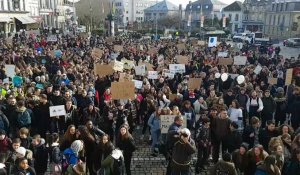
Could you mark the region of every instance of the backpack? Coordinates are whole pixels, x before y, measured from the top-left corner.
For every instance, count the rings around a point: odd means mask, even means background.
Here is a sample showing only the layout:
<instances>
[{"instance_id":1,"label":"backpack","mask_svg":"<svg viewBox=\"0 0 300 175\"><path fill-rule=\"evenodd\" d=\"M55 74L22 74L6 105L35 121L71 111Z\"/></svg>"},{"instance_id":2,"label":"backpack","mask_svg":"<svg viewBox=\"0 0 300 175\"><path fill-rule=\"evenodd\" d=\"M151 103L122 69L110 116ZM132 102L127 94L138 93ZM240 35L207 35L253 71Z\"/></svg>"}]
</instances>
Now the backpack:
<instances>
[{"instance_id":1,"label":"backpack","mask_svg":"<svg viewBox=\"0 0 300 175\"><path fill-rule=\"evenodd\" d=\"M31 117L27 109L23 112L18 112L17 115L17 124L20 128L21 127L27 126L31 124Z\"/></svg>"},{"instance_id":2,"label":"backpack","mask_svg":"<svg viewBox=\"0 0 300 175\"><path fill-rule=\"evenodd\" d=\"M67 172L68 166L69 168L69 163L70 155L67 155L63 154L61 162L62 174L63 175L65 175Z\"/></svg>"},{"instance_id":3,"label":"backpack","mask_svg":"<svg viewBox=\"0 0 300 175\"><path fill-rule=\"evenodd\" d=\"M62 156L60 150L58 146L54 147L53 148L51 154L51 159L53 163L58 164L62 162ZM57 149L60 153L59 155L59 159L58 160L54 160L54 159L56 156Z\"/></svg>"},{"instance_id":4,"label":"backpack","mask_svg":"<svg viewBox=\"0 0 300 175\"><path fill-rule=\"evenodd\" d=\"M112 173L110 174L115 175L124 175L124 166L125 168L124 163L124 161L122 156L120 156L119 159L117 159L113 158L114 162L113 161L113 166L111 171Z\"/></svg>"}]
</instances>

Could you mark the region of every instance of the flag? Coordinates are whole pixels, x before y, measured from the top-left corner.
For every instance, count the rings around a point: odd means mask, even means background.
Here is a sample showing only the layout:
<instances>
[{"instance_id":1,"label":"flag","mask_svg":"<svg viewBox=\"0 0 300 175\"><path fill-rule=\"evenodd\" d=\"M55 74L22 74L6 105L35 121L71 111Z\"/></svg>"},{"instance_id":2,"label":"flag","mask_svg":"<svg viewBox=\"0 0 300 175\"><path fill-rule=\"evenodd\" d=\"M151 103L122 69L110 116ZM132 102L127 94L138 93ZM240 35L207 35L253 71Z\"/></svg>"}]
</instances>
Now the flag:
<instances>
[{"instance_id":1,"label":"flag","mask_svg":"<svg viewBox=\"0 0 300 175\"><path fill-rule=\"evenodd\" d=\"M104 5L102 1L102 12L104 15Z\"/></svg>"},{"instance_id":2,"label":"flag","mask_svg":"<svg viewBox=\"0 0 300 175\"><path fill-rule=\"evenodd\" d=\"M116 9L115 8L115 3L113 3L112 6L112 14L115 14Z\"/></svg>"},{"instance_id":3,"label":"flag","mask_svg":"<svg viewBox=\"0 0 300 175\"><path fill-rule=\"evenodd\" d=\"M190 14L189 13L187 26L191 26L192 15Z\"/></svg>"}]
</instances>

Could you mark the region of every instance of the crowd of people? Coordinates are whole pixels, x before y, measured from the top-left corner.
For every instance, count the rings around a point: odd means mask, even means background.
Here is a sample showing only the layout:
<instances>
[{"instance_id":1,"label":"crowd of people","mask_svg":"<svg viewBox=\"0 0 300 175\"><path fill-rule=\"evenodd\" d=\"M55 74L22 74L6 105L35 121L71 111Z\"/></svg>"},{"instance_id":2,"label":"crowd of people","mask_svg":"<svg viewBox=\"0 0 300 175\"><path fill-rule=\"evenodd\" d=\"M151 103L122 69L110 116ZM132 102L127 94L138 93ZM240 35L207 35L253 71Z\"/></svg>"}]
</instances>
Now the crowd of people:
<instances>
[{"instance_id":1,"label":"crowd of people","mask_svg":"<svg viewBox=\"0 0 300 175\"><path fill-rule=\"evenodd\" d=\"M187 39L161 40L106 38L96 36L88 37L69 35L57 35L57 42L47 42L47 34L38 36L21 33L12 38L11 42L2 39L0 60L2 64L0 72L1 88L0 99L0 175L12 174L20 175L68 174L72 175L91 174L108 175L131 174L132 156L138 146L135 135L144 140L151 139L151 156L165 155L168 164L166 171L167 175L190 175L193 165L197 174L208 170L212 175L258 175L262 174L275 175L300 175L300 70L294 62L280 53L280 47L255 47L244 44L242 50L223 42L214 47ZM98 75L94 69L95 64L109 65L115 60L119 61L131 60L135 65L148 64L147 68L158 72L158 79L151 79L146 75L136 75L134 66L108 75ZM135 99L114 99L110 88L112 82L118 82L122 74L143 82L142 87L135 88ZM219 64L218 52L226 52L229 58L239 55L247 56L247 64L240 66ZM184 72L164 74L169 65L178 63L178 55L188 58ZM174 123L168 127L168 133L162 133L161 115L174 115ZM62 105L65 107L65 115L51 116L49 107ZM189 78L202 78L198 88L189 88ZM285 84L288 69L293 69L291 83ZM15 65L14 76L6 70L6 65ZM268 77L277 78L277 83L269 83ZM124 46L120 51L114 50L114 45ZM100 56L93 53L95 48L102 51ZM243 75L244 81L239 81L235 75ZM256 71L257 64L261 66L261 71ZM193 162L193 156L197 156L197 162Z\"/></svg>"}]
</instances>

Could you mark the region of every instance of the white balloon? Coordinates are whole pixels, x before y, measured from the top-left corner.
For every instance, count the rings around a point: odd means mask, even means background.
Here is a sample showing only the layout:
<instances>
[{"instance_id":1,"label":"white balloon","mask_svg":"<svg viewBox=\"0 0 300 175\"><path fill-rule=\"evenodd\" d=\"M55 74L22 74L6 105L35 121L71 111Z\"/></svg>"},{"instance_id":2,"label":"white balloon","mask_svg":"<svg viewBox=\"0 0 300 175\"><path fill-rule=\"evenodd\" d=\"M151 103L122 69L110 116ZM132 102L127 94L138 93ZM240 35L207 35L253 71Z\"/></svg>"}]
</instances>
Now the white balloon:
<instances>
[{"instance_id":1,"label":"white balloon","mask_svg":"<svg viewBox=\"0 0 300 175\"><path fill-rule=\"evenodd\" d=\"M237 78L237 80L238 84L242 84L245 80L245 77L243 75L239 75Z\"/></svg>"},{"instance_id":2,"label":"white balloon","mask_svg":"<svg viewBox=\"0 0 300 175\"><path fill-rule=\"evenodd\" d=\"M221 76L222 81L224 81L225 82L228 78L228 74L227 73L223 73Z\"/></svg>"},{"instance_id":3,"label":"white balloon","mask_svg":"<svg viewBox=\"0 0 300 175\"><path fill-rule=\"evenodd\" d=\"M217 79L221 77L221 75L218 71L216 74L215 72L215 78L217 78Z\"/></svg>"}]
</instances>

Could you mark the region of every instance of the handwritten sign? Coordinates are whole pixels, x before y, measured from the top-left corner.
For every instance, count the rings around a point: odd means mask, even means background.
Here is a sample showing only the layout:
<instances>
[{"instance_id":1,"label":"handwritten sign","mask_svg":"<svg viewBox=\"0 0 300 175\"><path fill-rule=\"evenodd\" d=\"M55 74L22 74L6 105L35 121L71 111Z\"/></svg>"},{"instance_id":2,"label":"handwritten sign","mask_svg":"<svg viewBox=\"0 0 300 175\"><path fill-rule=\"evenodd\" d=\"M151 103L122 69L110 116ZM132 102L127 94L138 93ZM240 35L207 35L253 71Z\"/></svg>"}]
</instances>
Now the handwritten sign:
<instances>
[{"instance_id":1,"label":"handwritten sign","mask_svg":"<svg viewBox=\"0 0 300 175\"><path fill-rule=\"evenodd\" d=\"M268 78L268 84L273 85L277 84L278 79L276 78Z\"/></svg>"},{"instance_id":2,"label":"handwritten sign","mask_svg":"<svg viewBox=\"0 0 300 175\"><path fill-rule=\"evenodd\" d=\"M47 37L47 42L57 42L57 40L58 40L56 35L51 35Z\"/></svg>"},{"instance_id":3,"label":"handwritten sign","mask_svg":"<svg viewBox=\"0 0 300 175\"><path fill-rule=\"evenodd\" d=\"M178 51L179 50L185 50L186 49L185 44L181 43L182 44L177 44Z\"/></svg>"},{"instance_id":4,"label":"handwritten sign","mask_svg":"<svg viewBox=\"0 0 300 175\"><path fill-rule=\"evenodd\" d=\"M130 81L134 80L133 79L133 75L132 75L125 73L120 73L119 78L119 82Z\"/></svg>"},{"instance_id":5,"label":"handwritten sign","mask_svg":"<svg viewBox=\"0 0 300 175\"><path fill-rule=\"evenodd\" d=\"M135 67L134 61L129 60L125 59L122 59L121 62L124 63L124 69L129 70Z\"/></svg>"},{"instance_id":6,"label":"handwritten sign","mask_svg":"<svg viewBox=\"0 0 300 175\"><path fill-rule=\"evenodd\" d=\"M148 79L158 79L158 72L156 71L148 71Z\"/></svg>"},{"instance_id":7,"label":"handwritten sign","mask_svg":"<svg viewBox=\"0 0 300 175\"><path fill-rule=\"evenodd\" d=\"M188 88L192 90L197 89L199 89L201 87L202 79L200 78L189 78L188 84Z\"/></svg>"},{"instance_id":8,"label":"handwritten sign","mask_svg":"<svg viewBox=\"0 0 300 175\"><path fill-rule=\"evenodd\" d=\"M143 81L137 80L131 80L134 82L135 86L135 88L140 89L142 89L143 83Z\"/></svg>"},{"instance_id":9,"label":"handwritten sign","mask_svg":"<svg viewBox=\"0 0 300 175\"><path fill-rule=\"evenodd\" d=\"M5 72L7 76L7 77L11 77L12 79L16 74L15 69L15 65L5 65Z\"/></svg>"},{"instance_id":10,"label":"handwritten sign","mask_svg":"<svg viewBox=\"0 0 300 175\"><path fill-rule=\"evenodd\" d=\"M124 63L123 63L119 61L114 61L113 66L113 70L122 72L123 70Z\"/></svg>"},{"instance_id":11,"label":"handwritten sign","mask_svg":"<svg viewBox=\"0 0 300 175\"><path fill-rule=\"evenodd\" d=\"M188 64L189 62L189 57L187 56L178 55L175 57L177 61L177 63L182 64Z\"/></svg>"},{"instance_id":12,"label":"handwritten sign","mask_svg":"<svg viewBox=\"0 0 300 175\"><path fill-rule=\"evenodd\" d=\"M123 46L121 45L114 45L114 50L118 52L123 52Z\"/></svg>"},{"instance_id":13,"label":"handwritten sign","mask_svg":"<svg viewBox=\"0 0 300 175\"><path fill-rule=\"evenodd\" d=\"M142 66L136 66L135 69L135 74L138 75L144 76L146 73L146 66L144 65L140 65Z\"/></svg>"},{"instance_id":14,"label":"handwritten sign","mask_svg":"<svg viewBox=\"0 0 300 175\"><path fill-rule=\"evenodd\" d=\"M218 52L218 57L225 57L223 58L228 57L228 52Z\"/></svg>"},{"instance_id":15,"label":"handwritten sign","mask_svg":"<svg viewBox=\"0 0 300 175\"><path fill-rule=\"evenodd\" d=\"M246 65L247 59L247 57L245 56L235 56L234 59L234 65Z\"/></svg>"},{"instance_id":16,"label":"handwritten sign","mask_svg":"<svg viewBox=\"0 0 300 175\"><path fill-rule=\"evenodd\" d=\"M111 83L111 87L112 99L119 100L117 99L122 99L126 100L127 99L132 99L132 101L135 97L135 85L133 81L125 81L123 82L113 82Z\"/></svg>"},{"instance_id":17,"label":"handwritten sign","mask_svg":"<svg viewBox=\"0 0 300 175\"><path fill-rule=\"evenodd\" d=\"M101 58L104 52L104 51L98 48L94 48L92 51L92 54L91 54L93 58Z\"/></svg>"},{"instance_id":18,"label":"handwritten sign","mask_svg":"<svg viewBox=\"0 0 300 175\"><path fill-rule=\"evenodd\" d=\"M260 73L262 69L263 68L259 65L257 65L254 70L255 75L256 74L260 74Z\"/></svg>"},{"instance_id":19,"label":"handwritten sign","mask_svg":"<svg viewBox=\"0 0 300 175\"><path fill-rule=\"evenodd\" d=\"M49 109L50 113L50 117L63 116L67 115L66 114L65 107L64 105L60 105L56 106L50 106Z\"/></svg>"},{"instance_id":20,"label":"handwritten sign","mask_svg":"<svg viewBox=\"0 0 300 175\"><path fill-rule=\"evenodd\" d=\"M174 117L175 119L176 115L161 115L160 119L161 121L161 133L165 134L168 133L168 130L170 126L174 123ZM186 122L186 117L184 116L182 116L184 120L183 122L183 126L181 127L185 128L186 126L187 120Z\"/></svg>"},{"instance_id":21,"label":"handwritten sign","mask_svg":"<svg viewBox=\"0 0 300 175\"><path fill-rule=\"evenodd\" d=\"M286 74L285 85L287 85L287 86L291 84L292 83L293 69L287 69Z\"/></svg>"},{"instance_id":22,"label":"handwritten sign","mask_svg":"<svg viewBox=\"0 0 300 175\"><path fill-rule=\"evenodd\" d=\"M104 65L96 64L94 67L94 73L97 75L104 76L108 75L112 75L114 73L114 69L110 66L112 65Z\"/></svg>"},{"instance_id":23,"label":"handwritten sign","mask_svg":"<svg viewBox=\"0 0 300 175\"><path fill-rule=\"evenodd\" d=\"M169 64L169 67L170 73L176 74L174 73L185 73L185 65L183 64Z\"/></svg>"},{"instance_id":24,"label":"handwritten sign","mask_svg":"<svg viewBox=\"0 0 300 175\"><path fill-rule=\"evenodd\" d=\"M219 58L218 65L232 65L233 63L233 59L231 58Z\"/></svg>"}]
</instances>

